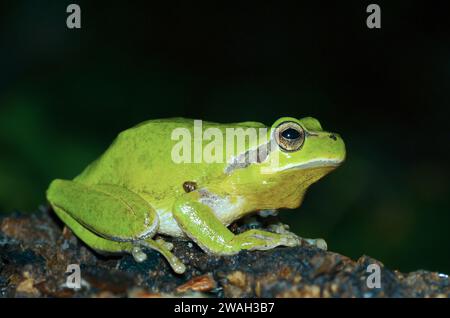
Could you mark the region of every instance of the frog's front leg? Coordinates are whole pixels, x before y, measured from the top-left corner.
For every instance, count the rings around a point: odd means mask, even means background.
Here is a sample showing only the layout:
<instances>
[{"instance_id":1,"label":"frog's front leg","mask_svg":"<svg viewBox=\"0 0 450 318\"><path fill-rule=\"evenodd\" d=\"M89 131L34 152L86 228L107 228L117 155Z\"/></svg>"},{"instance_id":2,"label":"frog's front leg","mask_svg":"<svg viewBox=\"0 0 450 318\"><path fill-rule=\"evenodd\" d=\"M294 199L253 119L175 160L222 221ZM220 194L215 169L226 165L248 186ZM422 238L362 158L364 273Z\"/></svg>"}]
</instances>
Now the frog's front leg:
<instances>
[{"instance_id":1,"label":"frog's front leg","mask_svg":"<svg viewBox=\"0 0 450 318\"><path fill-rule=\"evenodd\" d=\"M141 196L125 188L114 185L87 185L74 181L54 180L47 193L47 197L55 212L68 227L82 240L92 248L100 252L113 253L126 252L132 254L136 261L140 262L146 259L146 255L142 252L141 247L146 247L159 251L168 261L176 273L181 273L185 271L184 265L171 253L169 244L159 240L153 240L152 236L158 231L159 221L157 213Z\"/></svg>"},{"instance_id":2,"label":"frog's front leg","mask_svg":"<svg viewBox=\"0 0 450 318\"><path fill-rule=\"evenodd\" d=\"M205 251L214 254L227 255L234 254L242 250L264 250L271 249L277 246L295 246L300 244L300 240L294 234L283 234L273 233L261 230L250 230L238 235L233 234L215 215L210 207L200 202L200 195L197 190L183 195L177 199L174 205L173 215L184 232Z\"/></svg>"}]
</instances>

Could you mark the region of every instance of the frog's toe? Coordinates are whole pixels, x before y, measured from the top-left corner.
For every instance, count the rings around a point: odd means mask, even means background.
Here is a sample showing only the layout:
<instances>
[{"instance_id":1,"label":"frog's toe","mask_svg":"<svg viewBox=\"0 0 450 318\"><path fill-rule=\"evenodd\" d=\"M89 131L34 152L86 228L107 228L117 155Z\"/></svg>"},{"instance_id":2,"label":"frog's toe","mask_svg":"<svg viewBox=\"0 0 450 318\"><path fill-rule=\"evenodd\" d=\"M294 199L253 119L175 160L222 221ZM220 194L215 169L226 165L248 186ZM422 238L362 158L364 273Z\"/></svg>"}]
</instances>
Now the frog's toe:
<instances>
[{"instance_id":1,"label":"frog's toe","mask_svg":"<svg viewBox=\"0 0 450 318\"><path fill-rule=\"evenodd\" d=\"M161 246L169 251L172 251L174 246L171 242L167 242L161 238L157 238L159 239L156 239L156 242L161 245Z\"/></svg>"},{"instance_id":2,"label":"frog's toe","mask_svg":"<svg viewBox=\"0 0 450 318\"><path fill-rule=\"evenodd\" d=\"M327 249L327 244L325 240L323 239L317 239L315 245L319 248L326 251Z\"/></svg>"},{"instance_id":3,"label":"frog's toe","mask_svg":"<svg viewBox=\"0 0 450 318\"><path fill-rule=\"evenodd\" d=\"M183 274L186 270L186 266L180 261L175 261L170 264L173 270L178 274Z\"/></svg>"},{"instance_id":4,"label":"frog's toe","mask_svg":"<svg viewBox=\"0 0 450 318\"><path fill-rule=\"evenodd\" d=\"M300 238L294 234L283 234L280 243L281 243L280 245L291 247L295 247L296 246L301 245L301 238Z\"/></svg>"},{"instance_id":5,"label":"frog's toe","mask_svg":"<svg viewBox=\"0 0 450 318\"><path fill-rule=\"evenodd\" d=\"M327 249L327 244L325 240L320 238L316 239L302 239L309 244L317 247L318 248L326 251Z\"/></svg>"},{"instance_id":6,"label":"frog's toe","mask_svg":"<svg viewBox=\"0 0 450 318\"><path fill-rule=\"evenodd\" d=\"M289 225L285 224L284 224L280 222L280 223L271 224L268 228L269 231L280 234L293 234L293 233L289 231Z\"/></svg>"},{"instance_id":7,"label":"frog's toe","mask_svg":"<svg viewBox=\"0 0 450 318\"><path fill-rule=\"evenodd\" d=\"M131 253L133 257L136 262L140 263L146 260L147 258L147 256L142 250L139 246L134 246L131 252Z\"/></svg>"}]
</instances>

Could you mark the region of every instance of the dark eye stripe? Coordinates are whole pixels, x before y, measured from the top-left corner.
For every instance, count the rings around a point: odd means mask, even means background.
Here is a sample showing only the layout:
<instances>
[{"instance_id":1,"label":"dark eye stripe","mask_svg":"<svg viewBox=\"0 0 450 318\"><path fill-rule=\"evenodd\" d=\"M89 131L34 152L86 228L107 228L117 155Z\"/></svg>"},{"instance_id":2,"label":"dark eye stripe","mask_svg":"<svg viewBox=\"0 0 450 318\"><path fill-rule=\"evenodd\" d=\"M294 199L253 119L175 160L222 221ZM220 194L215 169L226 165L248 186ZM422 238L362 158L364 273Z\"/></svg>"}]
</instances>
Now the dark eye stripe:
<instances>
[{"instance_id":1,"label":"dark eye stripe","mask_svg":"<svg viewBox=\"0 0 450 318\"><path fill-rule=\"evenodd\" d=\"M300 136L300 132L298 130L291 128L287 128L289 129L284 130L281 134L283 138L287 139L292 140L298 139Z\"/></svg>"}]
</instances>

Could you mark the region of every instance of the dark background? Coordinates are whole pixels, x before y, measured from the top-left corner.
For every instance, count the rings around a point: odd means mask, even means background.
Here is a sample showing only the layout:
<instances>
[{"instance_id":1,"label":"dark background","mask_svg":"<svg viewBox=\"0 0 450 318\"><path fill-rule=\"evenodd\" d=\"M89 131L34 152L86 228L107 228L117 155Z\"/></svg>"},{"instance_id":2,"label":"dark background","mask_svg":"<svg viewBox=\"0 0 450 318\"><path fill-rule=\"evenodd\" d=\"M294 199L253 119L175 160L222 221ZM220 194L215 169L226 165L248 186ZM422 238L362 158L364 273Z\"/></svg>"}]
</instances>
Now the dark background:
<instances>
[{"instance_id":1,"label":"dark background","mask_svg":"<svg viewBox=\"0 0 450 318\"><path fill-rule=\"evenodd\" d=\"M63 1L0 1L0 211L34 211L45 202L45 189L53 178L72 178L105 149L118 132L146 119L179 116L222 122L254 120L270 124L281 116L316 116L325 129L342 134L347 146L348 160L342 167L311 188L302 207L297 211L285 211L281 216L303 237L325 237L331 250L356 258L363 254L378 258L390 267L406 271L422 268L450 273L449 194L449 142L450 34L448 26L449 11L442 2L376 1L382 9L382 29L378 30L366 28L366 6L371 2L357 1L321 2L224 2L220 4L173 2L158 5L145 2ZM82 30L66 29L66 6L72 2L79 4L82 10Z\"/></svg>"}]
</instances>

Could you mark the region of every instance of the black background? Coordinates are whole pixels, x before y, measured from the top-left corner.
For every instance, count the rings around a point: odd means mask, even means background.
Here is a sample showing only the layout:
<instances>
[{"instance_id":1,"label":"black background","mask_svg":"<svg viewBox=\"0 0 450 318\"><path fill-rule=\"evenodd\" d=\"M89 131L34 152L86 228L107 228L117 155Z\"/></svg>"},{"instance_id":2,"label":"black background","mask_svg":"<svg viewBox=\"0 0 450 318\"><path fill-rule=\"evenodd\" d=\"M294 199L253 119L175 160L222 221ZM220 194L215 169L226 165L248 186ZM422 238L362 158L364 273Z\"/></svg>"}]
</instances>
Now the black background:
<instances>
[{"instance_id":1,"label":"black background","mask_svg":"<svg viewBox=\"0 0 450 318\"><path fill-rule=\"evenodd\" d=\"M2 1L0 7L0 210L6 212L17 210L32 211L45 200L45 189L52 178L71 178L105 149L118 132L146 119L181 116L221 122L254 120L270 124L280 116L315 116L325 129L340 133L346 142L348 159L342 167L311 188L302 207L297 211L285 211L281 216L303 237L325 237L331 250L356 258L365 253L379 259L389 266L405 271L421 268L450 272L449 195L449 137L447 109L449 105L450 55L449 11L442 1L377 1L381 8L381 29L367 29L366 1L320 1L226 2L216 3L177 1L156 2L48 1ZM78 3L82 11L82 30L69 30L66 26L66 7L70 2Z\"/></svg>"}]
</instances>

